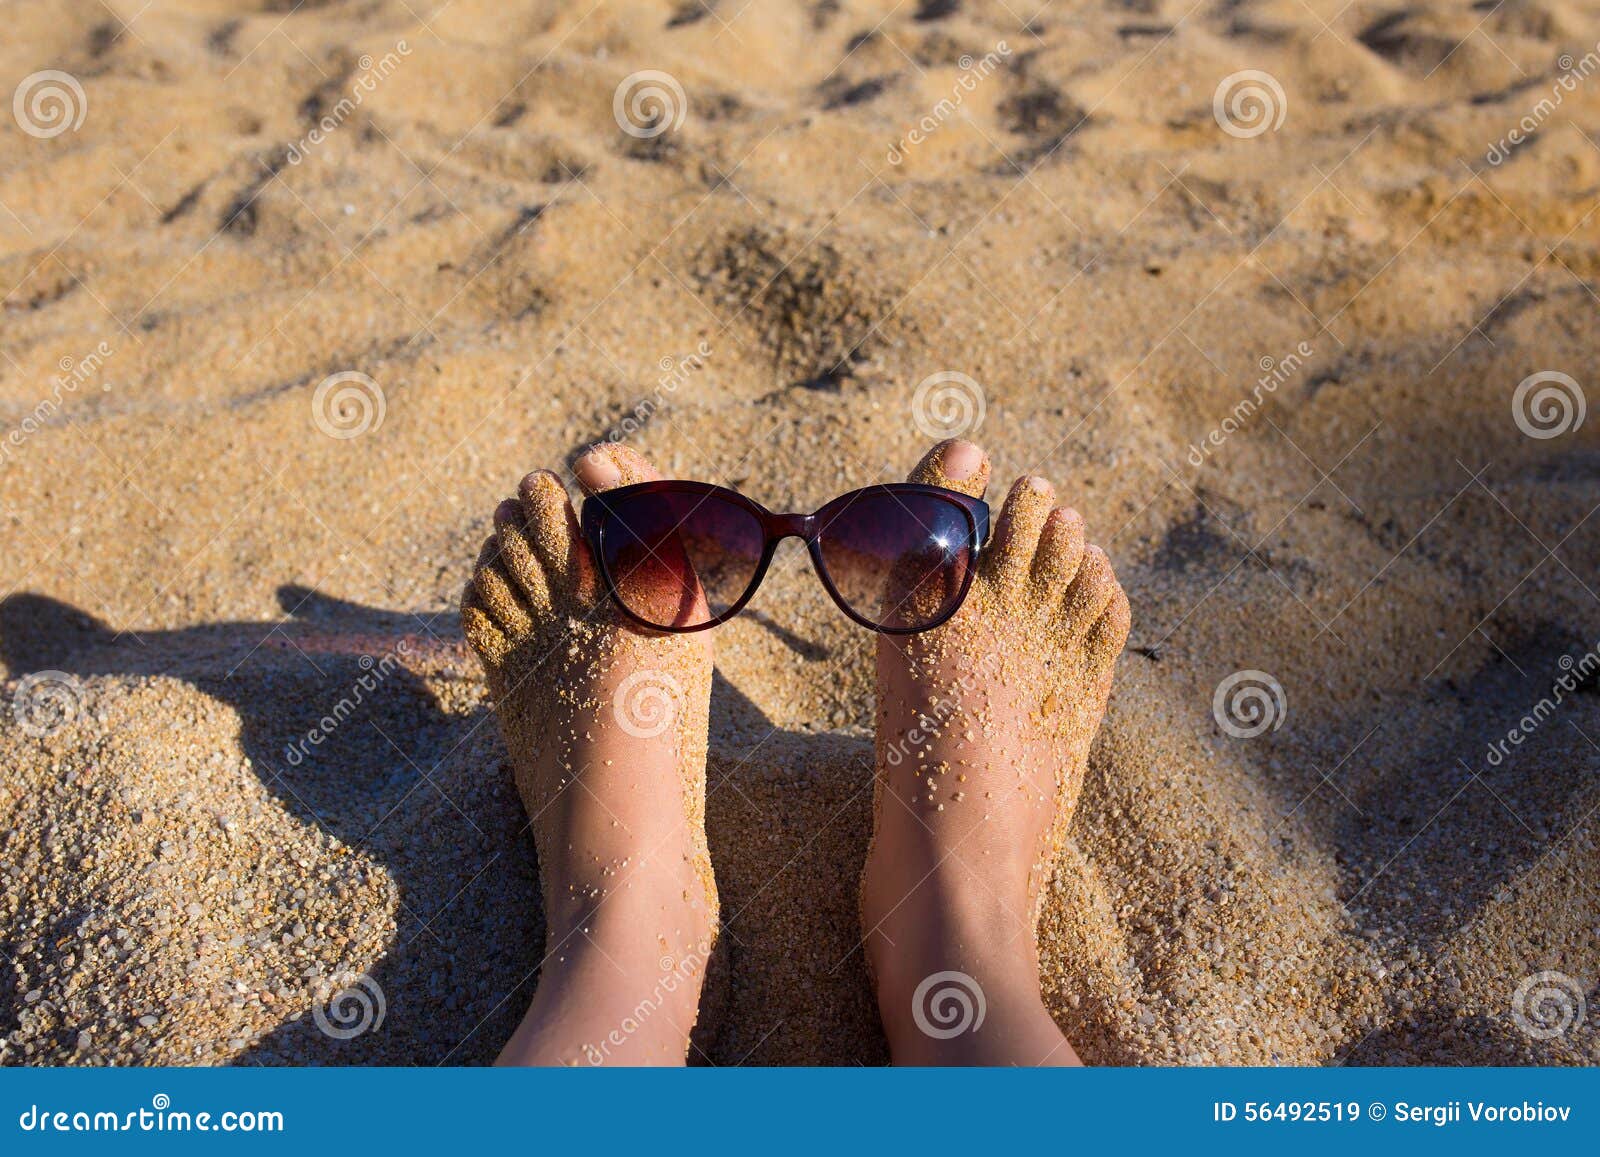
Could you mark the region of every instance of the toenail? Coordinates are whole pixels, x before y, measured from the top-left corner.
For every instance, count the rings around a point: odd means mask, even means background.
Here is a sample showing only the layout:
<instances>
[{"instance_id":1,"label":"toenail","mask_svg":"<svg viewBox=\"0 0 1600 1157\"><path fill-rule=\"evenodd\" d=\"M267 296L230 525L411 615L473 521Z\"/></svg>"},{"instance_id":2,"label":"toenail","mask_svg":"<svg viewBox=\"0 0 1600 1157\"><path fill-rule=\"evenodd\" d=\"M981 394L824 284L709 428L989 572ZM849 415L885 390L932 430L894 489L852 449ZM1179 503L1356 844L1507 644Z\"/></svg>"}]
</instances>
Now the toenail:
<instances>
[{"instance_id":1,"label":"toenail","mask_svg":"<svg viewBox=\"0 0 1600 1157\"><path fill-rule=\"evenodd\" d=\"M519 486L519 491L525 495L534 493L537 489L548 485L548 480L554 480L559 486L559 480L551 471L542 469L527 474L522 480Z\"/></svg>"},{"instance_id":2,"label":"toenail","mask_svg":"<svg viewBox=\"0 0 1600 1157\"><path fill-rule=\"evenodd\" d=\"M1027 479L1027 484L1030 489L1038 493L1049 493L1051 488L1050 484L1047 480L1040 476L1029 476Z\"/></svg>"},{"instance_id":3,"label":"toenail","mask_svg":"<svg viewBox=\"0 0 1600 1157\"><path fill-rule=\"evenodd\" d=\"M504 499L498 505L494 514L494 522L499 523L521 521L522 511L519 503L512 499Z\"/></svg>"},{"instance_id":4,"label":"toenail","mask_svg":"<svg viewBox=\"0 0 1600 1157\"><path fill-rule=\"evenodd\" d=\"M948 479L955 481L965 480L976 476L981 466L983 457L981 449L972 443L963 441L953 441L944 449L941 459L941 468Z\"/></svg>"},{"instance_id":5,"label":"toenail","mask_svg":"<svg viewBox=\"0 0 1600 1157\"><path fill-rule=\"evenodd\" d=\"M617 482L621 476L620 470L608 451L597 448L585 455L581 462L587 483L592 486L605 486Z\"/></svg>"}]
</instances>

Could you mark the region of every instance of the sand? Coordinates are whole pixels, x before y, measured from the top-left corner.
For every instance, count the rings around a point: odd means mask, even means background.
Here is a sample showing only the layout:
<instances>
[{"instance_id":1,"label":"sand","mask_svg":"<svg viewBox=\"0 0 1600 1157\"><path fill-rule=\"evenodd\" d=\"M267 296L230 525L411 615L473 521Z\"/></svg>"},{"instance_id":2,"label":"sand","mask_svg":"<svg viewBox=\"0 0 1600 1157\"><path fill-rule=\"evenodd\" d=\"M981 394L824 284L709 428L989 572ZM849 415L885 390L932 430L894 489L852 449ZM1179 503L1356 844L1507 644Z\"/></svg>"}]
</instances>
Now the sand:
<instances>
[{"instance_id":1,"label":"sand","mask_svg":"<svg viewBox=\"0 0 1600 1157\"><path fill-rule=\"evenodd\" d=\"M1600 697L1595 696L1600 423L1538 422L1518 384L1544 371L1591 389L1600 167L1594 4L1056 3L828 1L800 4L154 3L25 0L7 7L0 97L43 69L72 76L84 116L29 135L0 107L0 593L5 695L42 711L0 724L0 1056L8 1063L480 1063L494 1057L534 987L542 928L532 844L454 607L496 505L522 474L618 433L672 474L737 485L773 509L812 509L847 488L903 475L937 435L962 430L987 446L999 481L1038 470L1081 512L1130 593L1135 623L1040 932L1049 1005L1084 1059L1101 1063L1593 1063L1600 1058ZM718 632L707 821L730 951L718 1014L696 1061L881 1064L887 1056L861 959L854 887L870 829L871 636L842 619L789 543L750 612ZM618 129L618 83L653 69L683 89L683 114ZM1213 97L1226 76L1268 73L1266 124ZM1212 709L1219 686L1241 671L1262 692L1268 721Z\"/></svg>"}]
</instances>

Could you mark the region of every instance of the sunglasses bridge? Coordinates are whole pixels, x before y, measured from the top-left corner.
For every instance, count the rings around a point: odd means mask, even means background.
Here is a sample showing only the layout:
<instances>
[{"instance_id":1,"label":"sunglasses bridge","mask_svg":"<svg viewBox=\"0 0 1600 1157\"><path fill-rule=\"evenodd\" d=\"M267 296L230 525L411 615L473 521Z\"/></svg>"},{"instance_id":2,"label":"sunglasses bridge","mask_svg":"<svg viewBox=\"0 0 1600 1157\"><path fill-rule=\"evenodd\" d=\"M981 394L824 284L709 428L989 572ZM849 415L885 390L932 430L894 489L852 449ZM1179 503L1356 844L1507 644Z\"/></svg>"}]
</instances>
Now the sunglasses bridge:
<instances>
[{"instance_id":1,"label":"sunglasses bridge","mask_svg":"<svg viewBox=\"0 0 1600 1157\"><path fill-rule=\"evenodd\" d=\"M817 518L815 514L788 513L771 515L768 525L769 534L773 543L792 537L799 538L810 544L817 532Z\"/></svg>"}]
</instances>

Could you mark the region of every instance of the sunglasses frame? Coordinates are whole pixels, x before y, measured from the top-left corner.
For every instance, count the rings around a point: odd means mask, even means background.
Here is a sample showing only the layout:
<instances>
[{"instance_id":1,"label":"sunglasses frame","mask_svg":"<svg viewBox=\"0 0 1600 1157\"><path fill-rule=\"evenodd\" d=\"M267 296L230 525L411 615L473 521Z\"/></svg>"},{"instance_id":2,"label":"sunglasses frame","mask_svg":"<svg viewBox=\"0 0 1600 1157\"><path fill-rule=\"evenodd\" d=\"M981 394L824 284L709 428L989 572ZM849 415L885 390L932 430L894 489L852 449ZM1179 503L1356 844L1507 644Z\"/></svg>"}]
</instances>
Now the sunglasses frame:
<instances>
[{"instance_id":1,"label":"sunglasses frame","mask_svg":"<svg viewBox=\"0 0 1600 1157\"><path fill-rule=\"evenodd\" d=\"M716 627L738 615L760 587L779 543L790 536L805 541L815 572L837 607L852 621L875 632L894 635L916 634L941 626L961 608L969 592L978 559L990 532L990 509L983 500L943 487L917 483L887 483L861 488L834 498L812 514L774 513L737 491L710 483L688 480L659 480L633 484L587 496L581 509L581 526L608 598L630 622L656 633L692 633ZM628 608L618 592L604 550L606 526L620 515L615 507L630 497L658 493L692 494L727 502L748 511L757 521L765 535L762 555L751 580L741 597L724 612L702 624L667 628L647 621ZM927 495L944 499L963 513L969 530L970 560L951 606L929 623L915 627L888 627L872 622L853 610L844 600L828 572L819 544L831 517L860 497L881 493Z\"/></svg>"}]
</instances>

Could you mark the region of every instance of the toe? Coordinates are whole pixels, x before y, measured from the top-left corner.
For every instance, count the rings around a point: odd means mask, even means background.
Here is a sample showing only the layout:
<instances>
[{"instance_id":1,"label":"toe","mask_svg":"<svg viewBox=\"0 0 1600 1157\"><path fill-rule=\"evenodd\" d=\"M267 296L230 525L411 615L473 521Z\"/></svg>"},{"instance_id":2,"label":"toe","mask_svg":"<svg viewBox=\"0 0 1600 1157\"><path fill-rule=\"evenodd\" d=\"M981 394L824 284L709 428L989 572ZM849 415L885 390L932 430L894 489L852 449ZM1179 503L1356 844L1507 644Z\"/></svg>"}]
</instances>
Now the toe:
<instances>
[{"instance_id":1,"label":"toe","mask_svg":"<svg viewBox=\"0 0 1600 1157\"><path fill-rule=\"evenodd\" d=\"M1067 631L1074 637L1081 637L1094 625L1116 596L1121 593L1108 557L1100 547L1091 545L1086 548L1083 559L1076 575L1068 587L1059 613Z\"/></svg>"},{"instance_id":2,"label":"toe","mask_svg":"<svg viewBox=\"0 0 1600 1157\"><path fill-rule=\"evenodd\" d=\"M1055 606L1079 569L1085 547L1085 530L1082 515L1070 508L1057 508L1050 513L1045 522L1033 561L1031 578L1038 596L1048 605Z\"/></svg>"},{"instance_id":3,"label":"toe","mask_svg":"<svg viewBox=\"0 0 1600 1157\"><path fill-rule=\"evenodd\" d=\"M522 503L508 498L500 503L493 515L499 572L506 576L527 607L536 613L547 610L564 589L554 590L542 560L535 552Z\"/></svg>"},{"instance_id":4,"label":"toe","mask_svg":"<svg viewBox=\"0 0 1600 1157\"><path fill-rule=\"evenodd\" d=\"M645 458L630 447L617 443L603 443L593 447L577 460L573 468L580 484L587 493L601 492L632 484L660 479L661 475Z\"/></svg>"},{"instance_id":5,"label":"toe","mask_svg":"<svg viewBox=\"0 0 1600 1157\"><path fill-rule=\"evenodd\" d=\"M558 593L585 604L592 598L594 569L588 547L582 536L578 517L558 476L546 469L527 475L518 488L524 519L520 528L532 552L544 566L553 595Z\"/></svg>"},{"instance_id":6,"label":"toe","mask_svg":"<svg viewBox=\"0 0 1600 1157\"><path fill-rule=\"evenodd\" d=\"M1020 595L1030 573L1040 541L1040 536L1053 505L1054 493L1050 483L1041 477L1029 475L1018 479L1013 485L1001 511L987 562L988 575L999 587L1002 596Z\"/></svg>"},{"instance_id":7,"label":"toe","mask_svg":"<svg viewBox=\"0 0 1600 1157\"><path fill-rule=\"evenodd\" d=\"M475 583L469 582L463 590L461 613L463 632L469 643L487 668L497 668L503 664L511 650L509 642L488 614L477 594Z\"/></svg>"},{"instance_id":8,"label":"toe","mask_svg":"<svg viewBox=\"0 0 1600 1157\"><path fill-rule=\"evenodd\" d=\"M981 448L970 442L953 439L936 444L922 459L910 474L908 482L940 486L980 498L989 483L990 463Z\"/></svg>"},{"instance_id":9,"label":"toe","mask_svg":"<svg viewBox=\"0 0 1600 1157\"><path fill-rule=\"evenodd\" d=\"M530 613L502 566L497 538L491 537L483 544L472 581L478 600L501 631L514 638L529 632L533 625Z\"/></svg>"},{"instance_id":10,"label":"toe","mask_svg":"<svg viewBox=\"0 0 1600 1157\"><path fill-rule=\"evenodd\" d=\"M1085 646L1090 654L1091 665L1108 672L1125 645L1131 628L1131 607L1125 592L1115 585L1111 600L1090 629Z\"/></svg>"}]
</instances>

